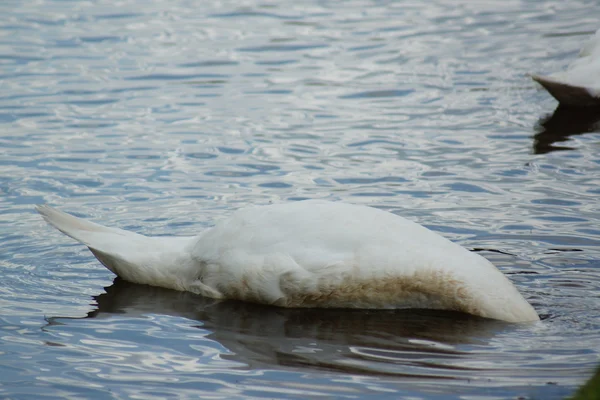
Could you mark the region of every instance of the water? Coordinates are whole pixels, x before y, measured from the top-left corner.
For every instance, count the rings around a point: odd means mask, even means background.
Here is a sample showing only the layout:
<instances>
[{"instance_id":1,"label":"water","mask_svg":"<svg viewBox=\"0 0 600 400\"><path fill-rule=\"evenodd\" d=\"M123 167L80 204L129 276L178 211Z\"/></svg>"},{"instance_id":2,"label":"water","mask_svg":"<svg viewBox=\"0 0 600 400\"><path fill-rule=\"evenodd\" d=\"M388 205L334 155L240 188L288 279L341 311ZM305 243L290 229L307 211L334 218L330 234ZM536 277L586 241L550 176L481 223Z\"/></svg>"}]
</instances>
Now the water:
<instances>
[{"instance_id":1,"label":"water","mask_svg":"<svg viewBox=\"0 0 600 400\"><path fill-rule=\"evenodd\" d=\"M600 357L600 156L598 115L553 113L556 103L527 78L526 73L548 73L564 69L587 37L598 28L599 4L587 1L423 2L304 2L78 1L40 0L33 3L8 0L0 3L0 267L3 275L0 290L0 398L362 398L494 399L499 398L556 399L569 395L591 375ZM194 234L243 205L306 199L323 198L376 206L413 219L492 260L519 288L545 320L535 325L513 325L439 312L409 311L392 312L284 310L237 303L217 303L197 296L118 282L81 246L46 226L33 209L33 204L48 203L102 223L150 234Z\"/></svg>"}]
</instances>

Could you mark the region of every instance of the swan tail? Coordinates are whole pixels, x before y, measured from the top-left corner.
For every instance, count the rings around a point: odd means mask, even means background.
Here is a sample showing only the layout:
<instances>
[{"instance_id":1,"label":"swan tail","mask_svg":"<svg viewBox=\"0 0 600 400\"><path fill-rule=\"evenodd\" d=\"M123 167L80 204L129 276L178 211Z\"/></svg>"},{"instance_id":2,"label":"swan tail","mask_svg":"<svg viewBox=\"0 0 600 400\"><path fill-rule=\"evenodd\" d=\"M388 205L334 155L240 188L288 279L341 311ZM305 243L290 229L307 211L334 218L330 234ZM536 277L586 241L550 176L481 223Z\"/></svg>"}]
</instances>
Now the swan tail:
<instances>
[{"instance_id":1,"label":"swan tail","mask_svg":"<svg viewBox=\"0 0 600 400\"><path fill-rule=\"evenodd\" d=\"M98 260L111 271L126 280L137 283L164 286L182 290L181 284L173 280L173 276L177 276L177 268L187 263L182 258L184 246L189 242L189 238L167 237L149 237L125 230L103 226L68 214L46 205L40 205L35 208L47 222L68 236L86 245Z\"/></svg>"},{"instance_id":2,"label":"swan tail","mask_svg":"<svg viewBox=\"0 0 600 400\"><path fill-rule=\"evenodd\" d=\"M564 107L585 107L600 106L600 98L593 93L590 92L587 88L570 84L550 77L534 75L533 74L532 79L541 85Z\"/></svg>"},{"instance_id":3,"label":"swan tail","mask_svg":"<svg viewBox=\"0 0 600 400\"><path fill-rule=\"evenodd\" d=\"M109 235L115 235L120 236L133 234L134 233L119 229L106 227L71 215L53 208L47 205L37 205L36 209L44 219L48 223L66 235L90 247L92 239L100 234Z\"/></svg>"}]
</instances>

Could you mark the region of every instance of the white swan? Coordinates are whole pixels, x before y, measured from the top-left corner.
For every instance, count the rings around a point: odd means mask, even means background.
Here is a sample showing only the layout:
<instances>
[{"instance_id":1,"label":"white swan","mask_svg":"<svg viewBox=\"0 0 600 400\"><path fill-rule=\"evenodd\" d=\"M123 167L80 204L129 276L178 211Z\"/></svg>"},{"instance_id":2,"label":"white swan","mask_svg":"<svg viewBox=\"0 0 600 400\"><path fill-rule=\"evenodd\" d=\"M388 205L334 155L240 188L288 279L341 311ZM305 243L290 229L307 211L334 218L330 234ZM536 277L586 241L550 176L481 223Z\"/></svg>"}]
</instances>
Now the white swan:
<instances>
[{"instance_id":1,"label":"white swan","mask_svg":"<svg viewBox=\"0 0 600 400\"><path fill-rule=\"evenodd\" d=\"M552 74L548 76L543 76L533 75L532 78L539 83L554 97L558 100L561 105L572 107L600 106L600 28L593 37L585 44L581 50L578 58L570 64L566 71Z\"/></svg>"},{"instance_id":2,"label":"white swan","mask_svg":"<svg viewBox=\"0 0 600 400\"><path fill-rule=\"evenodd\" d=\"M514 322L537 321L538 315L507 278L487 260L417 224L394 214L370 207L315 200L251 207L237 211L229 218L193 237L149 237L119 229L106 227L80 219L47 206L36 207L46 221L67 235L85 244L108 269L128 281L196 293L216 299L235 299L286 307L388 308L421 308L455 310L490 318Z\"/></svg>"}]
</instances>

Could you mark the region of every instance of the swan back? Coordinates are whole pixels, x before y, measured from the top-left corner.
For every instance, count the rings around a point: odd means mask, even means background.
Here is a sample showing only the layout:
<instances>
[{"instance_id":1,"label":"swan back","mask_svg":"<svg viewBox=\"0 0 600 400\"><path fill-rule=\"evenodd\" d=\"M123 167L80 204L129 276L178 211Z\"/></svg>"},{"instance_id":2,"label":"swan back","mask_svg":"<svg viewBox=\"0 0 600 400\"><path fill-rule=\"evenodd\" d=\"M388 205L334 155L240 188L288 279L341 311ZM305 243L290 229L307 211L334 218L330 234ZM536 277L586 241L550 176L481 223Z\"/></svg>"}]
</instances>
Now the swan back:
<instances>
[{"instance_id":1,"label":"swan back","mask_svg":"<svg viewBox=\"0 0 600 400\"><path fill-rule=\"evenodd\" d=\"M322 201L304 201L292 203L243 209L198 237L193 249L194 257L205 264L203 282L228 297L289 307L416 308L452 309L486 317L511 321L538 320L537 314L507 278L486 259L405 218L375 208Z\"/></svg>"}]
</instances>

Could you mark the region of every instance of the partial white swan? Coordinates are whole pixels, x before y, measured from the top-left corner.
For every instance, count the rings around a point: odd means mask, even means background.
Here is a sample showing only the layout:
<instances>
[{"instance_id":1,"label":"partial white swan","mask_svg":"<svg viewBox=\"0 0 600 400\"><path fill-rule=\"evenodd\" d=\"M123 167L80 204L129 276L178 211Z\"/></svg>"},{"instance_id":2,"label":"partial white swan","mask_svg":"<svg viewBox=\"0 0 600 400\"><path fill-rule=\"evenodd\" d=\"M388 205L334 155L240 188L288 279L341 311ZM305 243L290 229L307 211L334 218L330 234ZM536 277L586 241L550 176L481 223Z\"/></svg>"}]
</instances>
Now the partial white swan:
<instances>
[{"instance_id":1,"label":"partial white swan","mask_svg":"<svg viewBox=\"0 0 600 400\"><path fill-rule=\"evenodd\" d=\"M543 76L533 75L532 78L543 86L551 95L557 99L562 106L575 107L579 107L600 106L600 30L598 30L594 36L585 44L581 50L578 58L570 64L566 71L552 74L548 76Z\"/></svg>"},{"instance_id":2,"label":"partial white swan","mask_svg":"<svg viewBox=\"0 0 600 400\"><path fill-rule=\"evenodd\" d=\"M289 307L369 308L373 309L406 308L420 308L454 310L489 318L515 322L537 321L540 317L506 277L487 260L417 224L394 214L370 207L315 200L251 207L237 211L229 218L193 237L149 237L119 229L106 227L80 219L47 206L36 207L46 221L67 235L85 244L109 270L128 281L196 293L216 299L233 299Z\"/></svg>"}]
</instances>

